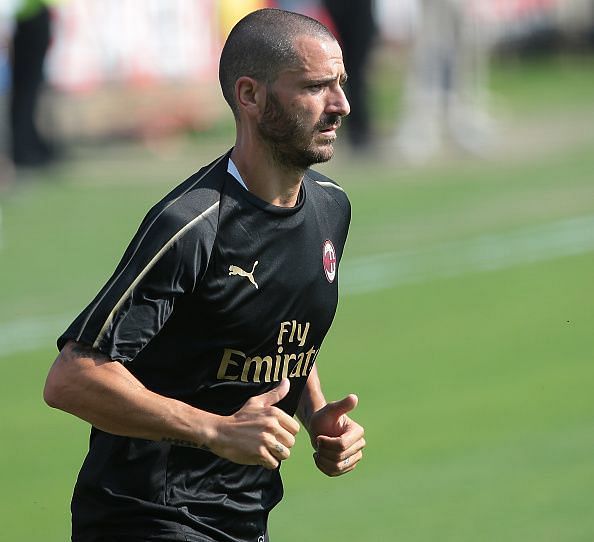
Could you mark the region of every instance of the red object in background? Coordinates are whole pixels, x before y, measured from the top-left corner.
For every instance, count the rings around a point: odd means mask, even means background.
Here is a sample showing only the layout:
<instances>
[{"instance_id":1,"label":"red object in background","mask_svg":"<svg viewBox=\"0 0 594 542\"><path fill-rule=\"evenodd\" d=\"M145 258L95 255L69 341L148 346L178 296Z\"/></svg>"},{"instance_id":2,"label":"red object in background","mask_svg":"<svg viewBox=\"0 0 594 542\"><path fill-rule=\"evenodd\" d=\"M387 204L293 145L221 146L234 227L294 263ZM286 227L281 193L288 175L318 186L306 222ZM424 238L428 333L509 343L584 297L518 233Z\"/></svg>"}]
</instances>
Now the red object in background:
<instances>
[{"instance_id":1,"label":"red object in background","mask_svg":"<svg viewBox=\"0 0 594 542\"><path fill-rule=\"evenodd\" d=\"M547 11L553 8L558 4L560 0L471 0L471 4L472 8L489 20L504 22L520 19L540 12Z\"/></svg>"}]
</instances>

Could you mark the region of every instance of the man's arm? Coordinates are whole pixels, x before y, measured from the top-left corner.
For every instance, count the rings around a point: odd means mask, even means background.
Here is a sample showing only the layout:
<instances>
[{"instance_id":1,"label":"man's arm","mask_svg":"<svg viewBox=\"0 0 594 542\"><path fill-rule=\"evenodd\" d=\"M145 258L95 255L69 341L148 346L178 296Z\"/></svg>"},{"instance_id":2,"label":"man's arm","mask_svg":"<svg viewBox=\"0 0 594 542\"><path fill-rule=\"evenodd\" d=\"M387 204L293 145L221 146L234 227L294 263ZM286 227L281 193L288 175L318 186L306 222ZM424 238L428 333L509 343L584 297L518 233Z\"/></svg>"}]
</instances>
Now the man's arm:
<instances>
[{"instance_id":1,"label":"man's arm","mask_svg":"<svg viewBox=\"0 0 594 542\"><path fill-rule=\"evenodd\" d=\"M311 435L310 424L312 415L317 411L326 406L327 402L322 391L316 365L314 364L308 378L300 399L297 410L297 416ZM313 445L313 436L312 443Z\"/></svg>"},{"instance_id":2,"label":"man's arm","mask_svg":"<svg viewBox=\"0 0 594 542\"><path fill-rule=\"evenodd\" d=\"M357 406L358 400L357 396L352 394L339 401L327 403L323 395L317 369L315 365L309 376L298 406L297 414L309 433L312 445L316 451L314 457L317 466L321 471L329 476L337 476L347 473L354 469L363 456L363 449L366 444L363 427L346 415Z\"/></svg>"},{"instance_id":3,"label":"man's arm","mask_svg":"<svg viewBox=\"0 0 594 542\"><path fill-rule=\"evenodd\" d=\"M48 405L68 412L90 423L99 429L113 434L146 439L205 449L236 463L252 465L258 464L270 469L277 468L280 461L288 458L299 426L296 421L274 405L286 395L290 385L288 380L283 381L277 388L248 400L240 410L231 416L221 416L198 409L180 401L162 396L149 390L120 363L85 345L71 341L63 348L50 370L44 389L44 398Z\"/></svg>"}]
</instances>

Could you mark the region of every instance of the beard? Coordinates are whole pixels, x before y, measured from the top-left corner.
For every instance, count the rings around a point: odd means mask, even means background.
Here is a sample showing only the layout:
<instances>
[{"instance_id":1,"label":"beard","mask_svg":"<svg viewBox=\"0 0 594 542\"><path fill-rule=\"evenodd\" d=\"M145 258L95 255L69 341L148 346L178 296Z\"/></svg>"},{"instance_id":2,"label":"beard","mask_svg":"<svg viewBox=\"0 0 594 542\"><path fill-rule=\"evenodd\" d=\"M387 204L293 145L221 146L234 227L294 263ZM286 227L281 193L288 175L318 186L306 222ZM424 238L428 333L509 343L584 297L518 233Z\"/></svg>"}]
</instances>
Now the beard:
<instances>
[{"instance_id":1,"label":"beard","mask_svg":"<svg viewBox=\"0 0 594 542\"><path fill-rule=\"evenodd\" d=\"M313 164L325 162L332 158L334 151L333 144L334 138L327 138L325 143L317 143L313 140L320 130L333 126L340 127L341 119L340 115L323 115L313 127L308 126L306 120L302 114L288 112L282 105L274 93L270 90L267 95L265 110L258 124L258 130L261 137L267 144L276 163L285 169L304 171Z\"/></svg>"}]
</instances>

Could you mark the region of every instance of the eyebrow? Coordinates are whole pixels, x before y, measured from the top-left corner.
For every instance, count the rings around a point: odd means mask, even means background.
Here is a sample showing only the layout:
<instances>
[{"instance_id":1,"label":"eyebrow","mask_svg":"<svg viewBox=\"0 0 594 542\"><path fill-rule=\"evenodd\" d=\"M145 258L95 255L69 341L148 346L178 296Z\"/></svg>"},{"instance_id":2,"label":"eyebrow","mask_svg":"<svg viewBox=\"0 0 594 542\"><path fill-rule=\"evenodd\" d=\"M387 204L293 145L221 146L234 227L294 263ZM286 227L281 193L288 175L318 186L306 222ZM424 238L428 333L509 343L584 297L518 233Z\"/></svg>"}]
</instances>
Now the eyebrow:
<instances>
[{"instance_id":1,"label":"eyebrow","mask_svg":"<svg viewBox=\"0 0 594 542\"><path fill-rule=\"evenodd\" d=\"M340 84L344 85L349 77L345 71L341 76L337 77L330 77L326 78L306 80L307 85L322 85L331 83L338 79Z\"/></svg>"}]
</instances>

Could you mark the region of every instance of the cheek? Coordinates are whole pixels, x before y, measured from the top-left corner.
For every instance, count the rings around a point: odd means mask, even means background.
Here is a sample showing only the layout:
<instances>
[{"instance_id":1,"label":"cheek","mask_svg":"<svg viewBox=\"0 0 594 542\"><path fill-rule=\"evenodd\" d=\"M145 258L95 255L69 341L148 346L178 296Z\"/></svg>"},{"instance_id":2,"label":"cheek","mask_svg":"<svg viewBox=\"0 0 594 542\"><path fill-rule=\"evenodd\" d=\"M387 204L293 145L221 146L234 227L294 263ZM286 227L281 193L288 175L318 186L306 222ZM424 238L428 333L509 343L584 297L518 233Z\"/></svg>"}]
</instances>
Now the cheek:
<instances>
[{"instance_id":1,"label":"cheek","mask_svg":"<svg viewBox=\"0 0 594 542\"><path fill-rule=\"evenodd\" d=\"M299 115L305 124L309 125L313 125L317 123L323 114L323 109L317 101L309 101L304 104L302 103L300 107L300 113Z\"/></svg>"},{"instance_id":2,"label":"cheek","mask_svg":"<svg viewBox=\"0 0 594 542\"><path fill-rule=\"evenodd\" d=\"M302 116L307 114L311 107L308 101L300 99L295 99L290 101L287 109L291 114L297 114Z\"/></svg>"}]
</instances>

